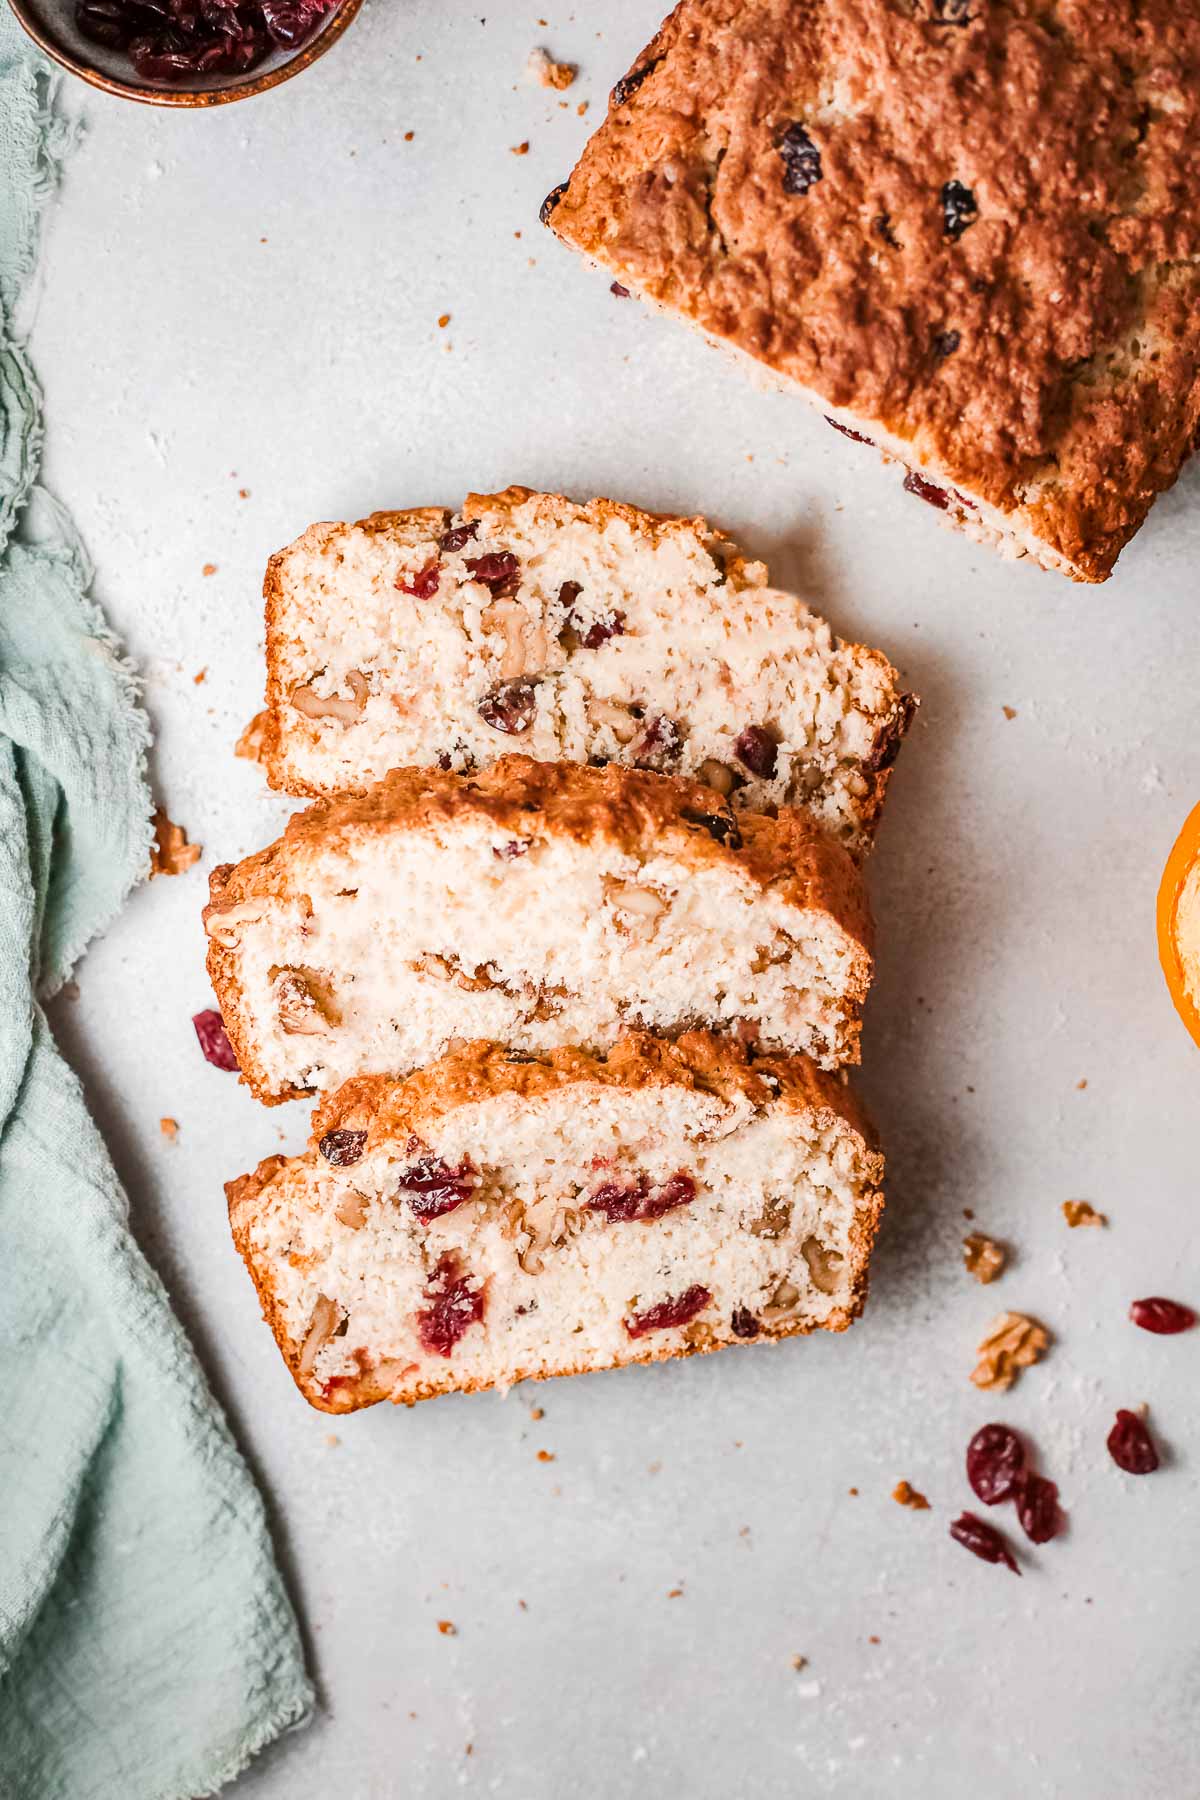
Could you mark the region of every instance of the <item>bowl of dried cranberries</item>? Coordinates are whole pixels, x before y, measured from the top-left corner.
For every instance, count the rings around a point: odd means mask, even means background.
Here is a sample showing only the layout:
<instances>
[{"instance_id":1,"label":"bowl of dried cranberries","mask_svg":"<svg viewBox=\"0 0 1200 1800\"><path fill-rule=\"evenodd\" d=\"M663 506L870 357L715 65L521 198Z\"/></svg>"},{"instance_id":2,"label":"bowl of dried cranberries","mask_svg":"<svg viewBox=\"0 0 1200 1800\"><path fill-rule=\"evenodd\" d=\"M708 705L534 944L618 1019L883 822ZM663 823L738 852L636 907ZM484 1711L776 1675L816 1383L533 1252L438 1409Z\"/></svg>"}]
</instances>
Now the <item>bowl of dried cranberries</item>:
<instances>
[{"instance_id":1,"label":"bowl of dried cranberries","mask_svg":"<svg viewBox=\"0 0 1200 1800\"><path fill-rule=\"evenodd\" d=\"M361 7L361 0L9 0L13 11L32 39L60 65L107 92L155 105L202 107L226 103L266 91L310 66L341 37Z\"/></svg>"}]
</instances>

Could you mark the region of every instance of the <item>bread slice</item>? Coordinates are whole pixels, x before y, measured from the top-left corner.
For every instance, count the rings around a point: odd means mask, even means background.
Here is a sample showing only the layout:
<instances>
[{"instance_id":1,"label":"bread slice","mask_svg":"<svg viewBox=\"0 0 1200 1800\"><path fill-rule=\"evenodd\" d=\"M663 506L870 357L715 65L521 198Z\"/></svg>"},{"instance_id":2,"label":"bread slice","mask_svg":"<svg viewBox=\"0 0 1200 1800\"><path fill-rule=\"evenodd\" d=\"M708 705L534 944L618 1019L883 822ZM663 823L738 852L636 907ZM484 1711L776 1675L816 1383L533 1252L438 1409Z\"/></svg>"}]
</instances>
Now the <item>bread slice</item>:
<instances>
[{"instance_id":1,"label":"bread slice","mask_svg":"<svg viewBox=\"0 0 1200 1800\"><path fill-rule=\"evenodd\" d=\"M407 1073L443 1053L454 1039L487 1038L535 1051L567 1041L604 1049L630 1024L674 1033L693 1026L735 1026L767 1048L809 1052L826 1067L858 1059L859 1014L870 976L870 930L861 879L853 859L799 810L735 818L719 794L699 784L611 766L602 771L511 756L472 779L432 770L395 771L366 795L319 803L291 820L282 839L243 863L214 870L206 919L209 970L245 1079L268 1102L334 1086L356 1073Z\"/></svg>"},{"instance_id":2,"label":"bread slice","mask_svg":"<svg viewBox=\"0 0 1200 1800\"><path fill-rule=\"evenodd\" d=\"M453 1389L467 1391L828 1329L843 1330L864 1303L869 1253L881 1207L882 1158L846 1087L799 1057L755 1057L727 1039L690 1032L673 1044L631 1032L602 1059L564 1048L537 1058L476 1042L404 1082L385 1077L352 1080L319 1108L304 1157L273 1157L227 1188L232 1229L284 1358L305 1399L324 1412L348 1412L384 1399L408 1403Z\"/></svg>"},{"instance_id":3,"label":"bread slice","mask_svg":"<svg viewBox=\"0 0 1200 1800\"><path fill-rule=\"evenodd\" d=\"M541 216L553 231L627 288L770 371L782 386L814 402L836 427L908 466L905 487L951 526L1081 581L1102 581L1195 444L1200 418L1200 9L1195 0L1140 0L1137 6L993 4L978 0L682 0L612 93L607 113L568 181L548 195Z\"/></svg>"},{"instance_id":4,"label":"bread slice","mask_svg":"<svg viewBox=\"0 0 1200 1800\"><path fill-rule=\"evenodd\" d=\"M316 797L364 788L394 767L424 765L471 772L516 749L544 760L619 763L698 777L719 788L737 809L804 803L829 832L861 854L874 831L892 764L915 705L882 653L842 642L796 597L767 586L767 571L701 518L660 517L601 498L585 504L514 486L497 495L469 495L459 515L433 508L379 514L355 524L317 524L271 560L265 581L268 673L263 760L274 788Z\"/></svg>"}]
</instances>

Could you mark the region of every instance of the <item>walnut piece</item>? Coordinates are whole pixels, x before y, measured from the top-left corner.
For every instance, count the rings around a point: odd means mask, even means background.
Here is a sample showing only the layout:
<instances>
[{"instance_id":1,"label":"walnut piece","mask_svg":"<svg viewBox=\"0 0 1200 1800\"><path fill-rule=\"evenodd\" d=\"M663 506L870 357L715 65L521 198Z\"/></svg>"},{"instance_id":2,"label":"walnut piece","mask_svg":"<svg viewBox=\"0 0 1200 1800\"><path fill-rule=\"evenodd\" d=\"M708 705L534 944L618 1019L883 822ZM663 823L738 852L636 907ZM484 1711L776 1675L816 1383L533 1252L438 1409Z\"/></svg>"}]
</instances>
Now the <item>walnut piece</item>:
<instances>
[{"instance_id":1,"label":"walnut piece","mask_svg":"<svg viewBox=\"0 0 1200 1800\"><path fill-rule=\"evenodd\" d=\"M713 759L705 759L696 771L696 778L727 798L733 790L737 778L734 770L726 763Z\"/></svg>"},{"instance_id":2,"label":"walnut piece","mask_svg":"<svg viewBox=\"0 0 1200 1800\"><path fill-rule=\"evenodd\" d=\"M578 71L577 66L566 62L559 62L552 59L544 48L536 47L530 53L526 66L529 77L543 86L560 91L570 87L576 78Z\"/></svg>"},{"instance_id":3,"label":"walnut piece","mask_svg":"<svg viewBox=\"0 0 1200 1800\"><path fill-rule=\"evenodd\" d=\"M182 873L195 864L202 853L202 846L195 844L189 844L185 830L171 821L162 807L156 807L153 817L154 839L152 843L149 874L151 878L160 875L174 876Z\"/></svg>"},{"instance_id":4,"label":"walnut piece","mask_svg":"<svg viewBox=\"0 0 1200 1800\"><path fill-rule=\"evenodd\" d=\"M366 706L369 688L366 677L359 670L350 670L346 676L346 685L350 686L352 698L347 699L334 695L323 698L317 694L312 684L296 686L289 697L291 706L305 717L314 720L333 718L345 726L356 722Z\"/></svg>"},{"instance_id":5,"label":"walnut piece","mask_svg":"<svg viewBox=\"0 0 1200 1800\"><path fill-rule=\"evenodd\" d=\"M1007 1252L1001 1244L982 1233L973 1232L964 1238L962 1247L965 1266L969 1274L982 1284L989 1284L1001 1274L1007 1262Z\"/></svg>"},{"instance_id":6,"label":"walnut piece","mask_svg":"<svg viewBox=\"0 0 1200 1800\"><path fill-rule=\"evenodd\" d=\"M809 1236L802 1242L801 1249L813 1284L822 1294L833 1295L837 1291L844 1258L840 1253L831 1249L814 1236Z\"/></svg>"},{"instance_id":7,"label":"walnut piece","mask_svg":"<svg viewBox=\"0 0 1200 1800\"><path fill-rule=\"evenodd\" d=\"M913 1510L929 1510L929 1503L926 1497L919 1491L911 1487L907 1480L901 1479L892 1492L892 1499L900 1504Z\"/></svg>"},{"instance_id":8,"label":"walnut piece","mask_svg":"<svg viewBox=\"0 0 1200 1800\"><path fill-rule=\"evenodd\" d=\"M770 1240L778 1239L785 1233L790 1224L792 1213L792 1203L778 1198L771 1198L764 1201L763 1209L757 1218L749 1224L749 1229L752 1235Z\"/></svg>"},{"instance_id":9,"label":"walnut piece","mask_svg":"<svg viewBox=\"0 0 1200 1800\"><path fill-rule=\"evenodd\" d=\"M316 971L303 968L275 967L268 972L278 1007L280 1027L288 1035L318 1035L339 1020L328 981Z\"/></svg>"},{"instance_id":10,"label":"walnut piece","mask_svg":"<svg viewBox=\"0 0 1200 1800\"><path fill-rule=\"evenodd\" d=\"M1067 1223L1070 1228L1089 1227L1104 1227L1108 1223L1106 1215L1098 1211L1086 1200L1068 1200L1062 1203L1062 1211Z\"/></svg>"},{"instance_id":11,"label":"walnut piece","mask_svg":"<svg viewBox=\"0 0 1200 1800\"><path fill-rule=\"evenodd\" d=\"M325 1295L319 1295L312 1315L299 1360L299 1372L304 1375L310 1372L320 1351L332 1335L338 1323L339 1317L338 1306Z\"/></svg>"},{"instance_id":12,"label":"walnut piece","mask_svg":"<svg viewBox=\"0 0 1200 1800\"><path fill-rule=\"evenodd\" d=\"M993 1320L977 1349L981 1360L971 1374L972 1383L983 1390L1006 1390L1011 1387L1021 1370L1039 1361L1049 1345L1049 1334L1042 1325L1027 1315L1007 1311Z\"/></svg>"}]
</instances>

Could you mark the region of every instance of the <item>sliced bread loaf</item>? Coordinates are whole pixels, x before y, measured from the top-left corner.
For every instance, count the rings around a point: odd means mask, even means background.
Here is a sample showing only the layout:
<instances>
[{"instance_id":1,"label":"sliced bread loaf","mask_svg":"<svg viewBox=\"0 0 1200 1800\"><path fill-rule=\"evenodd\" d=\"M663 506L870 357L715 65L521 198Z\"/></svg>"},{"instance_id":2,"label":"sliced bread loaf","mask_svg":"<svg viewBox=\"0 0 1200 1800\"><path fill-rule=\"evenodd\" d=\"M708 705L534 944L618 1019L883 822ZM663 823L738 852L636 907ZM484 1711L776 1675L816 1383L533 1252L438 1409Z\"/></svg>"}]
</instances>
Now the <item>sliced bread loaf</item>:
<instances>
[{"instance_id":1,"label":"sliced bread loaf","mask_svg":"<svg viewBox=\"0 0 1200 1800\"><path fill-rule=\"evenodd\" d=\"M408 1403L447 1391L509 1386L519 1380L641 1362L849 1324L865 1298L868 1258L881 1206L882 1161L847 1089L800 1057L755 1058L729 1040L691 1032L672 1044L630 1032L602 1060L568 1048L538 1058L476 1042L407 1081L366 1077L346 1084L317 1111L310 1148L300 1159L272 1158L227 1188L232 1229L289 1369L307 1401L326 1412L348 1412L384 1399Z\"/></svg>"},{"instance_id":2,"label":"sliced bread loaf","mask_svg":"<svg viewBox=\"0 0 1200 1800\"><path fill-rule=\"evenodd\" d=\"M719 794L699 784L612 766L602 770L509 757L472 779L432 770L397 770L365 795L319 803L291 820L281 840L238 865L215 869L205 919L209 970L244 1078L268 1102L335 1086L354 1073L407 1073L443 1053L453 1040L484 1037L534 1051L569 1042L605 1049L627 1025L662 1030L734 1026L765 1048L812 1054L824 1067L858 1060L859 1011L870 980L870 926L859 872L852 858L800 811L734 816Z\"/></svg>"},{"instance_id":3,"label":"sliced bread loaf","mask_svg":"<svg viewBox=\"0 0 1200 1800\"><path fill-rule=\"evenodd\" d=\"M265 584L268 680L262 757L273 787L314 797L361 789L396 767L426 764L468 773L516 749L545 760L608 761L701 778L727 795L738 809L804 803L830 832L860 853L871 841L892 764L916 704L881 653L840 642L799 598L767 586L767 571L700 518L660 517L600 498L582 506L559 496L514 487L492 496L470 495L457 517L437 508L377 514L358 524L316 524L270 562Z\"/></svg>"}]
</instances>

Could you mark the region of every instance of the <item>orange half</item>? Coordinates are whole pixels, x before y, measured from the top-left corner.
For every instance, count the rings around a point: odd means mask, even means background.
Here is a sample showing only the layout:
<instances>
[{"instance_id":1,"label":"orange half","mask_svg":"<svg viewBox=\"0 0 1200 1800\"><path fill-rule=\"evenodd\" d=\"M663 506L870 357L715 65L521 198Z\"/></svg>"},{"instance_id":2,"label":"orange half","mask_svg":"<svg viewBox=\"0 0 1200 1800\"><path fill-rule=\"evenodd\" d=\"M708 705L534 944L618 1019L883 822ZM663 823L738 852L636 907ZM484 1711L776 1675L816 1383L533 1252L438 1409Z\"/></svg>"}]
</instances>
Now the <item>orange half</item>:
<instances>
[{"instance_id":1,"label":"orange half","mask_svg":"<svg viewBox=\"0 0 1200 1800\"><path fill-rule=\"evenodd\" d=\"M1167 860L1157 897L1157 930L1159 957L1173 1003L1195 1042L1200 1046L1200 804L1189 815Z\"/></svg>"}]
</instances>

